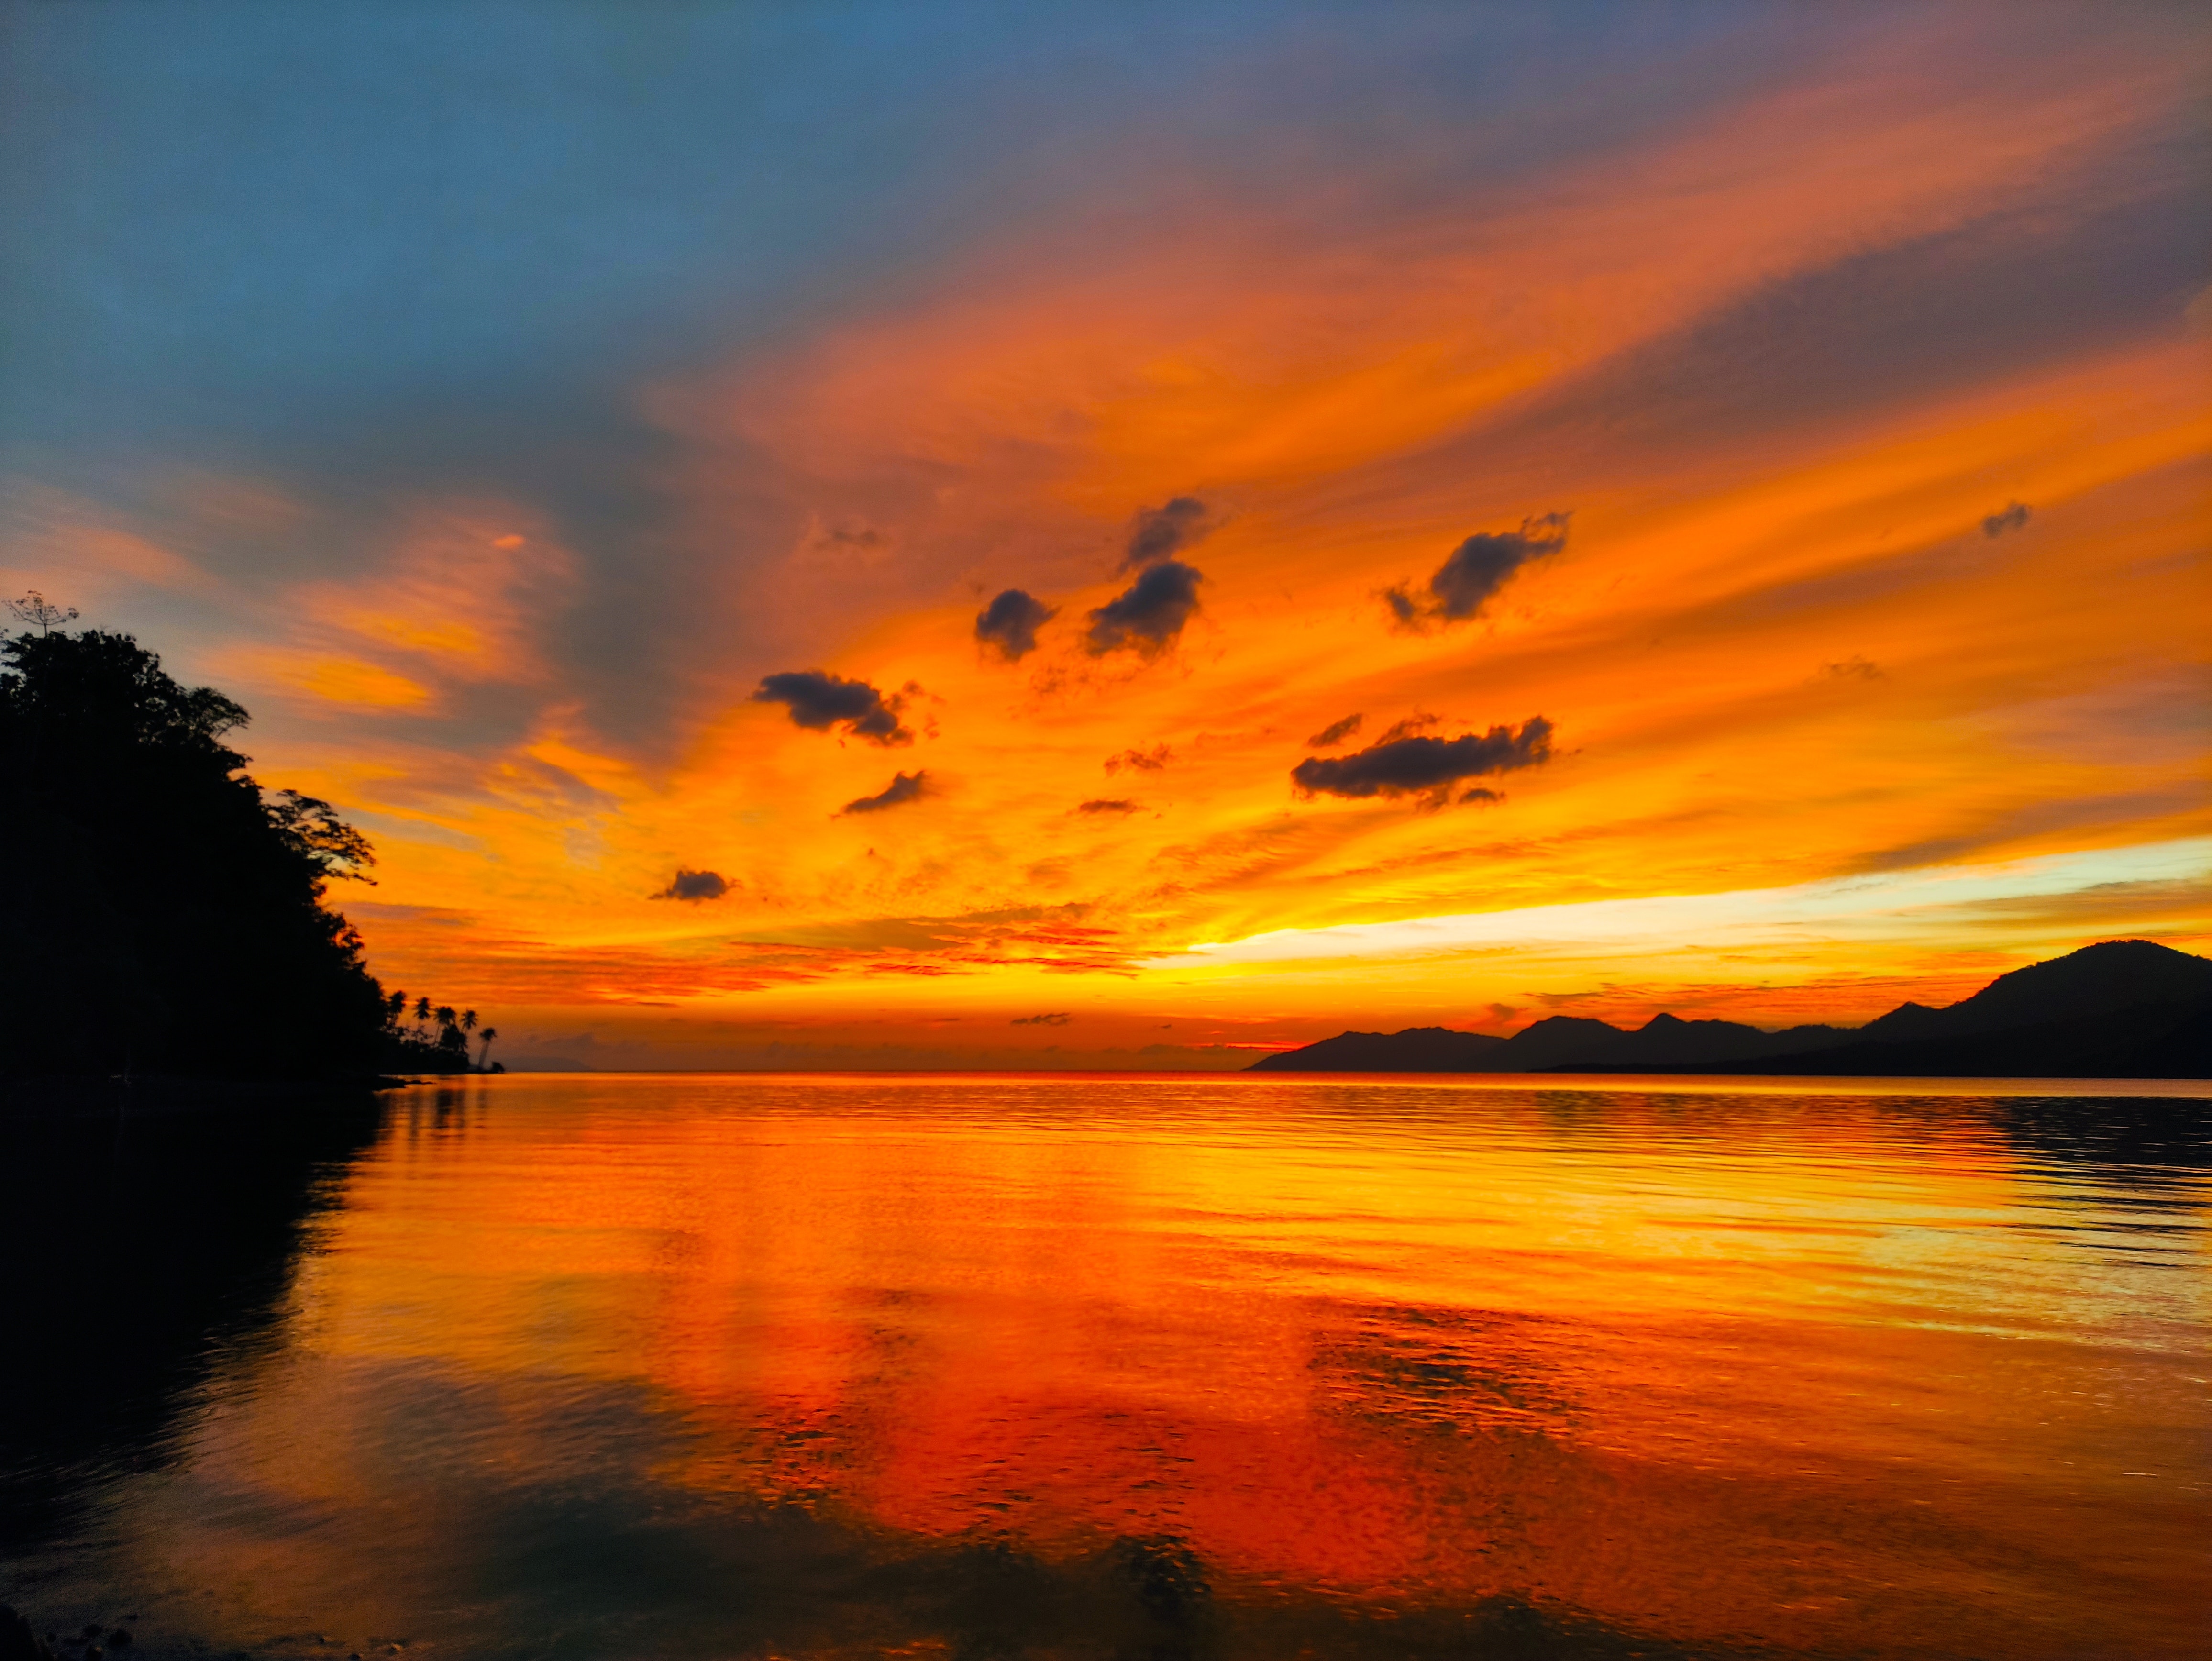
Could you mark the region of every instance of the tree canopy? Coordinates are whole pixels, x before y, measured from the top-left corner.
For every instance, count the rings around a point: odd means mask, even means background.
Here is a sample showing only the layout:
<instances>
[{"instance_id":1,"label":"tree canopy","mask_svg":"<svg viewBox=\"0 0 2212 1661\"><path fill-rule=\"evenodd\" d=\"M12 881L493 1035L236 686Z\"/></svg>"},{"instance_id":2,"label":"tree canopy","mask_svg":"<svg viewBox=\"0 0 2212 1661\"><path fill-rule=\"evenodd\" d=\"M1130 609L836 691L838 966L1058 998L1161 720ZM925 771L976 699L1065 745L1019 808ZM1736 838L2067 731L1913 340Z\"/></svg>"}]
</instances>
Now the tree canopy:
<instances>
[{"instance_id":1,"label":"tree canopy","mask_svg":"<svg viewBox=\"0 0 2212 1661\"><path fill-rule=\"evenodd\" d=\"M0 638L0 871L5 871L4 949L0 949L0 1074L160 1072L237 1077L359 1074L389 1067L460 1070L468 1057L464 1033L408 1032L363 962L359 935L324 899L331 880L364 877L374 857L368 840L324 801L289 791L264 793L228 739L247 724L246 710L213 688L182 686L131 636L90 630L71 634L15 608L40 629Z\"/></svg>"}]
</instances>

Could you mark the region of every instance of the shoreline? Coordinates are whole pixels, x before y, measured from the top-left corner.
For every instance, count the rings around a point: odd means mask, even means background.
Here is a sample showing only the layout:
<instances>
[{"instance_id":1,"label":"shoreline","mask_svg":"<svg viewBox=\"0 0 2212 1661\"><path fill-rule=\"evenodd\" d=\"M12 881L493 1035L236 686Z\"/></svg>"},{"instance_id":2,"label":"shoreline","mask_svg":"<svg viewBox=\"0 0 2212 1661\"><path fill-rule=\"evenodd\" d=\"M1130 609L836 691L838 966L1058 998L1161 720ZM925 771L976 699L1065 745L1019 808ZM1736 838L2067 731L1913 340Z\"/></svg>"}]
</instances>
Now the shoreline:
<instances>
[{"instance_id":1,"label":"shoreline","mask_svg":"<svg viewBox=\"0 0 2212 1661\"><path fill-rule=\"evenodd\" d=\"M356 1077L295 1080L214 1079L167 1075L144 1075L135 1078L44 1078L0 1081L0 1116L81 1116L122 1112L169 1113L253 1106L298 1106L304 1102L358 1103L362 1097L453 1078L489 1076L476 1074L412 1076L379 1074Z\"/></svg>"}]
</instances>

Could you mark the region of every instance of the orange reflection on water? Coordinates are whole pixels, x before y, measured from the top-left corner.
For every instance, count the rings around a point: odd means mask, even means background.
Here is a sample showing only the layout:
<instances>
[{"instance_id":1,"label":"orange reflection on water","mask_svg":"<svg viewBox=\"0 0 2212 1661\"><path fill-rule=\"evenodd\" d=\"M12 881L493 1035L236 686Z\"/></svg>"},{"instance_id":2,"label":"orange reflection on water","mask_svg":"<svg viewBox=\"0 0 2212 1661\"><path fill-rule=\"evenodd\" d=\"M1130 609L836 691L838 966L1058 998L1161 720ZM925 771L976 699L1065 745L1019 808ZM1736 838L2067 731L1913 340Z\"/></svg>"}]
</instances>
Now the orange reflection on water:
<instances>
[{"instance_id":1,"label":"orange reflection on water","mask_svg":"<svg viewBox=\"0 0 2212 1661\"><path fill-rule=\"evenodd\" d=\"M2207 1609L2194 1531L2205 1519L2204 1390L2188 1378L2212 1322L2202 1274L2203 1173L2168 1171L2130 1193L2108 1168L2047 1159L2000 1104L1396 1082L673 1078L507 1081L404 1104L303 1275L289 1352L202 1459L297 1507L405 1516L407 1482L390 1451L393 1414L486 1481L640 1485L708 1518L795 1506L890 1555L993 1540L1053 1564L1141 1539L1194 1553L1221 1609L1357 1608L1375 1620L1510 1593L1665 1640L1933 1654L2109 1652L2185 1654ZM430 1510L390 1551L462 1561L490 1549ZM314 1579L316 1546L285 1541L283 1573Z\"/></svg>"}]
</instances>

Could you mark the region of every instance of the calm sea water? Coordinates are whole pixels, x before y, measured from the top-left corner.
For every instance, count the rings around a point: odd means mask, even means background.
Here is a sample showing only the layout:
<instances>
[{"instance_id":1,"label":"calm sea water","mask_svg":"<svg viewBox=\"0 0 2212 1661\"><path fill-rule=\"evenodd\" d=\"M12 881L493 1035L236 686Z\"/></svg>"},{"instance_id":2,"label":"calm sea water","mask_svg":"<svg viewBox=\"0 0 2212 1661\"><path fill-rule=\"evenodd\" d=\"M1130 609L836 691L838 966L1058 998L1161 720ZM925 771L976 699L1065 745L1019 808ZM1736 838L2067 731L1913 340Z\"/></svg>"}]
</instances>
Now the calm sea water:
<instances>
[{"instance_id":1,"label":"calm sea water","mask_svg":"<svg viewBox=\"0 0 2212 1661\"><path fill-rule=\"evenodd\" d=\"M138 1655L536 1657L2202 1656L2212 1618L2212 1278L2206 1275L2212 1101L1917 1086L1128 1077L513 1077L388 1096L331 1147L101 1120L94 1151L16 1145L18 1171L68 1154L21 1191L75 1190L15 1253L52 1292L20 1352L0 1592L53 1632L130 1620ZM227 1183L249 1146L291 1174Z\"/></svg>"}]
</instances>

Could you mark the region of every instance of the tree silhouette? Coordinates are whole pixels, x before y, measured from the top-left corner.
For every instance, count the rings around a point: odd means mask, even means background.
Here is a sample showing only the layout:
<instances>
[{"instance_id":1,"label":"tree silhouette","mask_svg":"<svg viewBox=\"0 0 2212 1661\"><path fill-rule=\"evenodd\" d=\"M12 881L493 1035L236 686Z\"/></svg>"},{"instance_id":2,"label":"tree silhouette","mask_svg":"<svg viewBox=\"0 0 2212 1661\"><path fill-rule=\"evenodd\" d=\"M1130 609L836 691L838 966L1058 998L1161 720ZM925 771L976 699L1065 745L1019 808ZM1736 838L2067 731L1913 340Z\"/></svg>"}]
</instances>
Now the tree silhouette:
<instances>
[{"instance_id":1,"label":"tree silhouette","mask_svg":"<svg viewBox=\"0 0 2212 1661\"><path fill-rule=\"evenodd\" d=\"M279 835L299 857L317 868L324 879L352 879L372 883L362 868L375 863L375 856L365 837L338 818L330 803L288 790L276 793L264 806Z\"/></svg>"},{"instance_id":2,"label":"tree silhouette","mask_svg":"<svg viewBox=\"0 0 2212 1661\"><path fill-rule=\"evenodd\" d=\"M498 1036L496 1028L486 1025L482 1030L479 1035L482 1048L477 1064L480 1071L489 1068L489 1051L492 1043Z\"/></svg>"},{"instance_id":3,"label":"tree silhouette","mask_svg":"<svg viewBox=\"0 0 2212 1661\"><path fill-rule=\"evenodd\" d=\"M465 1037L441 1049L399 1031L406 995L385 993L364 966L361 938L324 900L330 882L366 879L373 849L329 803L291 791L264 793L227 739L248 722L246 710L214 689L184 687L129 635L61 629L76 615L33 592L7 605L22 631L0 636L0 867L9 873L0 929L0 1075L138 1070L232 1076L361 1075L390 1066L458 1072L467 1066ZM246 1032L234 1017L241 1008L256 1015ZM416 1002L417 1020L428 1020L430 999Z\"/></svg>"},{"instance_id":4,"label":"tree silhouette","mask_svg":"<svg viewBox=\"0 0 2212 1661\"><path fill-rule=\"evenodd\" d=\"M183 687L127 635L57 630L71 614L33 594L9 609L33 629L0 640L0 855L15 878L6 950L0 952L0 1069L7 1072L156 1070L249 1074L364 1070L374 1063L383 997L361 962L361 941L343 917L321 904L326 883L367 863L367 843L312 798L266 799L226 738L246 722L246 710L213 689ZM259 1013L249 1043L229 1015L240 1007Z\"/></svg>"},{"instance_id":5,"label":"tree silhouette","mask_svg":"<svg viewBox=\"0 0 2212 1661\"><path fill-rule=\"evenodd\" d=\"M55 626L76 619L79 614L76 607L62 608L49 604L40 591L31 589L21 599L6 601L7 611L19 622L37 628L42 637L49 634Z\"/></svg>"}]
</instances>

